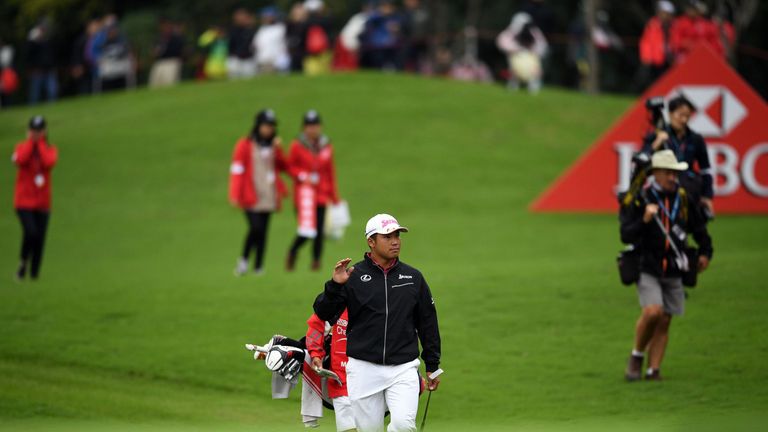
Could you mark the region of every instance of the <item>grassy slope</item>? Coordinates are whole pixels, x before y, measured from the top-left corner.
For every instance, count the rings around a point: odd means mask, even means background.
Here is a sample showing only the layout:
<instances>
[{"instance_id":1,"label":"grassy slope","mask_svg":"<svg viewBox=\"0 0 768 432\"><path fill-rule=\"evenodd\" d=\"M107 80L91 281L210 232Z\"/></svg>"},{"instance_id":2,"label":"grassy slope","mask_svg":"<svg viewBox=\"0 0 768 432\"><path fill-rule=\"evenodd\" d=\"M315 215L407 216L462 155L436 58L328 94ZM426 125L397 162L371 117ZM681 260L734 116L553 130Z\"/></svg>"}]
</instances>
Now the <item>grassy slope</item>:
<instances>
[{"instance_id":1,"label":"grassy slope","mask_svg":"<svg viewBox=\"0 0 768 432\"><path fill-rule=\"evenodd\" d=\"M439 305L446 382L434 398L429 421L444 428L449 424L525 425L529 428L605 424L632 424L654 411L656 427L679 428L693 419L748 417L768 404L764 359L768 351L765 284L768 219L723 217L712 226L717 260L690 299L687 316L675 322L665 372L669 379L660 385L627 385L620 380L637 310L633 292L618 285L612 258L619 246L615 216L530 214L526 206L632 102L626 99L547 91L534 98L491 87L397 76L357 75L320 78L267 78L246 82L183 86L175 89L68 101L38 109L46 114L62 158L55 172L55 200L42 281L18 286L9 281L16 262L19 230L10 205L13 167L0 168L0 240L0 351L0 418L9 428L59 425L60 420L127 422L239 427L258 422L272 428L297 425L298 403L269 400L267 371L250 360L241 343L264 340L274 332L299 336L326 274L309 273L305 249L296 274L285 274L280 267L294 228L291 209L273 218L266 277L235 279L230 274L244 228L243 217L226 205L227 167L234 140L246 131L254 111L266 105L276 109L285 141L295 133L302 111L313 106L321 111L336 145L340 189L351 204L353 225L345 241L327 244L326 265L339 256L359 257L364 245L357 232L370 214L388 210L413 230L404 242L404 259L426 273ZM0 155L9 155L32 111L24 108L0 115Z\"/></svg>"}]
</instances>

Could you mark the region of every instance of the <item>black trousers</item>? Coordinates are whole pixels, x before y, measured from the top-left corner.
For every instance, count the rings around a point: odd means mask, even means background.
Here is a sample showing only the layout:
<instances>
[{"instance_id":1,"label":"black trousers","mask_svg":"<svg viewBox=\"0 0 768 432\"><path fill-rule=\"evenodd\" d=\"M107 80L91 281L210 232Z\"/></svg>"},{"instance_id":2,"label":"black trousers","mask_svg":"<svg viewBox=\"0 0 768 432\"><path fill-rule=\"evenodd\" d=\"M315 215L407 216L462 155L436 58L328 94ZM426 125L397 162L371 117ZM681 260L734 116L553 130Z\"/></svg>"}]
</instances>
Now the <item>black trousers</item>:
<instances>
[{"instance_id":1,"label":"black trousers","mask_svg":"<svg viewBox=\"0 0 768 432\"><path fill-rule=\"evenodd\" d=\"M313 242L313 261L319 261L322 254L324 234L324 225L326 206L318 206L316 209L316 220L317 234ZM297 255L298 251L306 241L310 240L310 238L297 235L290 249L290 255L295 257Z\"/></svg>"},{"instance_id":2,"label":"black trousers","mask_svg":"<svg viewBox=\"0 0 768 432\"><path fill-rule=\"evenodd\" d=\"M28 268L32 278L38 277L41 264L45 239L50 213L46 211L18 210L16 211L22 226L23 234L20 258L21 264L18 277L24 277Z\"/></svg>"},{"instance_id":3,"label":"black trousers","mask_svg":"<svg viewBox=\"0 0 768 432\"><path fill-rule=\"evenodd\" d=\"M251 250L255 250L255 260L254 269L261 269L263 266L263 262L265 255L268 226L271 212L256 212L247 210L245 213L249 228L245 240L242 253L242 258L247 260Z\"/></svg>"}]
</instances>

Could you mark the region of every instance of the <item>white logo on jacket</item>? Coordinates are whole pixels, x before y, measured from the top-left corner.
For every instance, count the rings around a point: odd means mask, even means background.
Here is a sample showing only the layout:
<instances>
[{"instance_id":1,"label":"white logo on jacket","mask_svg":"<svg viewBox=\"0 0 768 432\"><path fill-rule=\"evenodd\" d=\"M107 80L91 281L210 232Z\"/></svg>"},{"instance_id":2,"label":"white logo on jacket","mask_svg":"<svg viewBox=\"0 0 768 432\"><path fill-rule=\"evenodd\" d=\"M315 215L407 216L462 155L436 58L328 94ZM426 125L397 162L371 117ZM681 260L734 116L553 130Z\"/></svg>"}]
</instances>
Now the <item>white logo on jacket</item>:
<instances>
[{"instance_id":1,"label":"white logo on jacket","mask_svg":"<svg viewBox=\"0 0 768 432\"><path fill-rule=\"evenodd\" d=\"M360 277L361 281L366 282L370 281L373 278L370 275L366 274L365 274Z\"/></svg>"},{"instance_id":2,"label":"white logo on jacket","mask_svg":"<svg viewBox=\"0 0 768 432\"><path fill-rule=\"evenodd\" d=\"M408 275L399 274L399 278L397 279L412 279L413 277L414 276Z\"/></svg>"}]
</instances>

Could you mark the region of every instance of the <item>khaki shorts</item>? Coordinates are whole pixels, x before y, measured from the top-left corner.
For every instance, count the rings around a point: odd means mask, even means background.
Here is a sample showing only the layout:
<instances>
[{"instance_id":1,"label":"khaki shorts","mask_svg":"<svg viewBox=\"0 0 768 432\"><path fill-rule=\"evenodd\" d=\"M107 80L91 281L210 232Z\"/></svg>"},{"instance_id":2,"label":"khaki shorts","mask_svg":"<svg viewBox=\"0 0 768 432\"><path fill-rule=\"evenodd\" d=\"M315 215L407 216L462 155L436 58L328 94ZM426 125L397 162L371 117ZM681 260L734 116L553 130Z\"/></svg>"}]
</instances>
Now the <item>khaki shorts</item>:
<instances>
[{"instance_id":1,"label":"khaki shorts","mask_svg":"<svg viewBox=\"0 0 768 432\"><path fill-rule=\"evenodd\" d=\"M664 311L669 314L674 315L682 315L684 312L685 294L681 278L659 278L647 273L641 273L637 286L637 290L640 304L643 308L652 305L663 305Z\"/></svg>"}]
</instances>

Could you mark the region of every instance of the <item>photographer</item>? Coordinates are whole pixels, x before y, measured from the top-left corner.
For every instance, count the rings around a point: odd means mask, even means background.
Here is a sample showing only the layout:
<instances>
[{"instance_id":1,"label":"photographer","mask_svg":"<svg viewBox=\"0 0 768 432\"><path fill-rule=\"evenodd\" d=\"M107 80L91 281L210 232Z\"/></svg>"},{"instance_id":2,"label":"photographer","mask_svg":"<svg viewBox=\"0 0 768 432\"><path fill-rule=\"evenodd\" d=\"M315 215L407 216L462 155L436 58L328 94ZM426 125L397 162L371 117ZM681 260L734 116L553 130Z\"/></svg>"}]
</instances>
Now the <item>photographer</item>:
<instances>
[{"instance_id":1,"label":"photographer","mask_svg":"<svg viewBox=\"0 0 768 432\"><path fill-rule=\"evenodd\" d=\"M668 149L673 151L678 160L687 163L688 168L680 177L680 181L690 194L700 197L701 203L706 207L707 217L711 219L714 214L713 197L713 176L705 141L702 136L688 128L688 123L695 109L692 103L681 95L670 100L668 104L669 123L656 132L648 134L645 138L642 151L649 156L656 151L662 149Z\"/></svg>"},{"instance_id":2,"label":"photographer","mask_svg":"<svg viewBox=\"0 0 768 432\"><path fill-rule=\"evenodd\" d=\"M629 205L622 206L620 216L622 242L637 245L641 255L637 290L642 312L637 322L634 348L629 359L625 375L628 382L641 379L645 351L648 350L648 368L644 378L651 380L661 380L660 369L668 339L672 315L682 315L684 311L685 294L683 289L684 277L687 285L693 285L690 280L709 266L713 251L702 208L696 198L688 193L686 189L678 184L678 174L688 169L687 162L678 162L672 150L661 150L653 154L651 161L651 181ZM693 236L699 247L698 251L687 249L688 234Z\"/></svg>"},{"instance_id":3,"label":"photographer","mask_svg":"<svg viewBox=\"0 0 768 432\"><path fill-rule=\"evenodd\" d=\"M17 145L12 156L12 161L16 166L18 170L15 189L14 206L23 229L23 236L20 257L20 263L15 276L17 281L23 280L28 274L32 280L36 280L39 275L51 206L51 172L58 160L58 149L48 141L45 118L38 115L30 119L27 135L27 139Z\"/></svg>"}]
</instances>

